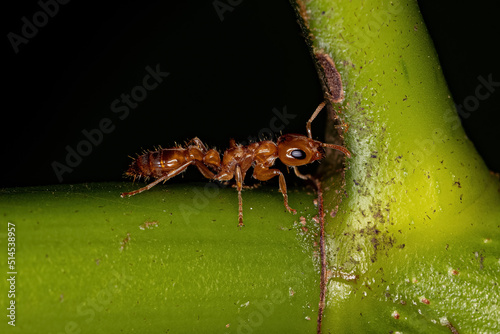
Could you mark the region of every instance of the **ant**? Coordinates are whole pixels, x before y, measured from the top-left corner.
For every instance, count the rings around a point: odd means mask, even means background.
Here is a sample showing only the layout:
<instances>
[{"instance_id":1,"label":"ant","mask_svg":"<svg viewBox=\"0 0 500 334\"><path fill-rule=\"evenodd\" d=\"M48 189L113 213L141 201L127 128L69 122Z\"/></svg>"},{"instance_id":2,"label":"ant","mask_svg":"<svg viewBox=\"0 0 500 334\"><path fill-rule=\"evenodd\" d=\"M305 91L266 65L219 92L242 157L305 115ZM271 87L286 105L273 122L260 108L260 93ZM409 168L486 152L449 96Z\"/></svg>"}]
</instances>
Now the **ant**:
<instances>
[{"instance_id":1,"label":"ant","mask_svg":"<svg viewBox=\"0 0 500 334\"><path fill-rule=\"evenodd\" d=\"M147 190L158 184L178 175L184 171L191 165L195 165L204 177L212 180L223 181L235 180L238 193L239 209L238 218L240 229L243 225L243 216L241 190L242 190L245 176L250 167L254 167L253 174L254 178L261 181L266 181L276 176L279 176L279 188L284 198L284 206L290 212L296 215L296 210L291 208L288 203L287 187L283 173L278 169L271 169L277 159L294 169L296 175L303 179L310 179L311 175L304 175L299 172L297 167L311 163L324 157L324 147L333 149L343 152L347 157L351 156L349 150L342 146L325 143L312 139L311 124L327 103L322 102L316 109L306 124L307 136L298 134L284 134L278 138L277 143L267 140L252 143L244 146L235 143L234 139L230 139L230 146L224 153L221 160L219 152L215 149L208 149L199 138L195 137L183 146L148 152L139 156L132 162L125 175L134 177L157 178L154 182L134 191L122 193L120 197L132 196Z\"/></svg>"}]
</instances>

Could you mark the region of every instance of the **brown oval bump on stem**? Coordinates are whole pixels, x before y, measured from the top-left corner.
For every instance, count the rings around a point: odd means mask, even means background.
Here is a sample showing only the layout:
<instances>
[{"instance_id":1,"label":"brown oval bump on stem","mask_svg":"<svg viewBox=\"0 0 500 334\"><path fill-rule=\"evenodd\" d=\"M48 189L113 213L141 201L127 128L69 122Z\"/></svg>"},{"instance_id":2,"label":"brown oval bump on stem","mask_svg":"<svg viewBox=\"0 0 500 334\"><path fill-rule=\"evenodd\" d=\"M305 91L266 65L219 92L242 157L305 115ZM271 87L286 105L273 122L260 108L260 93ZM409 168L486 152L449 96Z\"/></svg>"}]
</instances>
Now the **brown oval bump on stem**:
<instances>
[{"instance_id":1,"label":"brown oval bump on stem","mask_svg":"<svg viewBox=\"0 0 500 334\"><path fill-rule=\"evenodd\" d=\"M318 64L321 69L320 73L322 77L324 83L327 88L329 94L328 98L335 103L341 103L344 99L344 94L342 81L340 73L337 70L334 62L332 58L328 54L321 51L316 51L315 56Z\"/></svg>"}]
</instances>

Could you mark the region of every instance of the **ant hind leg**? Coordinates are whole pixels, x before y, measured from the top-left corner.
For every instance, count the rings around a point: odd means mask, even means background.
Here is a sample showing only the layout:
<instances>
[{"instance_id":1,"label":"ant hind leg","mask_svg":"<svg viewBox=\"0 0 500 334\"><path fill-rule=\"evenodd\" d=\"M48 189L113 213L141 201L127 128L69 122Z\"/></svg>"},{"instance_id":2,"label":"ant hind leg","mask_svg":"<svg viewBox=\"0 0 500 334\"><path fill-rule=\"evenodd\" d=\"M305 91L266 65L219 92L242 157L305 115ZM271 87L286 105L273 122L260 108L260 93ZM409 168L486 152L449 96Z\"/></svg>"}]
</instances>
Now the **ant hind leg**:
<instances>
[{"instance_id":1,"label":"ant hind leg","mask_svg":"<svg viewBox=\"0 0 500 334\"><path fill-rule=\"evenodd\" d=\"M125 192L121 194L121 196L122 198L128 196L130 196L129 197L142 192L150 189L154 186L163 181L166 181L168 176L169 175L164 175L153 182L144 187L134 191L130 192Z\"/></svg>"},{"instance_id":2,"label":"ant hind leg","mask_svg":"<svg viewBox=\"0 0 500 334\"><path fill-rule=\"evenodd\" d=\"M142 188L136 190L131 192L125 192L121 194L121 197L132 196L142 192L150 189L156 185L161 182L165 182L171 178L176 176L184 171L192 162L187 162L175 169L170 171L166 174L158 178L158 179Z\"/></svg>"}]
</instances>

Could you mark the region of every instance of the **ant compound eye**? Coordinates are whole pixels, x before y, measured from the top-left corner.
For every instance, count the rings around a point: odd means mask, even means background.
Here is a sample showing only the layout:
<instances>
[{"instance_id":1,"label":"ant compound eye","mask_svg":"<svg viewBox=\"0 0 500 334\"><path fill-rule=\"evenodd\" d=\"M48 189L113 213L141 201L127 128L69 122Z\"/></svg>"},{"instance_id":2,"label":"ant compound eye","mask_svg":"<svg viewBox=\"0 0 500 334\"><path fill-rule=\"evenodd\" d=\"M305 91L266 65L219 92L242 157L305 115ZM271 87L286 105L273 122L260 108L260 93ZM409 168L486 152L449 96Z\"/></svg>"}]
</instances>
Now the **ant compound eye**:
<instances>
[{"instance_id":1,"label":"ant compound eye","mask_svg":"<svg viewBox=\"0 0 500 334\"><path fill-rule=\"evenodd\" d=\"M306 158L306 154L303 150L297 149L296 149L292 151L291 150L290 154L293 158L297 159L302 160Z\"/></svg>"}]
</instances>

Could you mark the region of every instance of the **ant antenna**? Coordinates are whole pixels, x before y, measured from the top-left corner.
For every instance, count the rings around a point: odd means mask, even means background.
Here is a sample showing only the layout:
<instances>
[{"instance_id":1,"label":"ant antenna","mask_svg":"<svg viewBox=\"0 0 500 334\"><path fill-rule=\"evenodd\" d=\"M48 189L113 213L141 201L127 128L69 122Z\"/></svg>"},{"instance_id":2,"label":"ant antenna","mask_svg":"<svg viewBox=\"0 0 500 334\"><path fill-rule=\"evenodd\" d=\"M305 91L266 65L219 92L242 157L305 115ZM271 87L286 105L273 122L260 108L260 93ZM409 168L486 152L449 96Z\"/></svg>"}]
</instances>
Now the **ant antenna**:
<instances>
[{"instance_id":1,"label":"ant antenna","mask_svg":"<svg viewBox=\"0 0 500 334\"><path fill-rule=\"evenodd\" d=\"M350 158L351 156L351 155L350 151L346 148L342 146L333 144L323 143L322 142L322 147L325 147L334 149L340 151L346 155L346 156Z\"/></svg>"},{"instance_id":2,"label":"ant antenna","mask_svg":"<svg viewBox=\"0 0 500 334\"><path fill-rule=\"evenodd\" d=\"M307 132L309 138L312 139L311 125L313 121L317 116L321 110L325 107L326 103L326 101L322 101L318 106L306 124L306 128ZM351 154L348 149L342 146L333 144L322 143L322 146L325 147L334 149L340 151L346 155L347 157L351 157Z\"/></svg>"}]
</instances>

